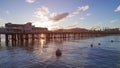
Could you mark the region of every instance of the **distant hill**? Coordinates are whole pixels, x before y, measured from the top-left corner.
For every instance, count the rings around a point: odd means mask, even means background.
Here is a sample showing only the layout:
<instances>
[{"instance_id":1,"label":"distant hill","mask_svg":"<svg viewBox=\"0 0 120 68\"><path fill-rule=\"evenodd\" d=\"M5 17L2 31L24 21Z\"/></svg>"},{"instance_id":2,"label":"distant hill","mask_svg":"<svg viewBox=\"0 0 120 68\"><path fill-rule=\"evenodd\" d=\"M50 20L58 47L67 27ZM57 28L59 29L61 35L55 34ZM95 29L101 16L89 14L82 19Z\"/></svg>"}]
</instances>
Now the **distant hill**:
<instances>
[{"instance_id":1,"label":"distant hill","mask_svg":"<svg viewBox=\"0 0 120 68\"><path fill-rule=\"evenodd\" d=\"M73 28L69 29L59 29L53 31L64 32L87 32L88 30L84 28Z\"/></svg>"}]
</instances>

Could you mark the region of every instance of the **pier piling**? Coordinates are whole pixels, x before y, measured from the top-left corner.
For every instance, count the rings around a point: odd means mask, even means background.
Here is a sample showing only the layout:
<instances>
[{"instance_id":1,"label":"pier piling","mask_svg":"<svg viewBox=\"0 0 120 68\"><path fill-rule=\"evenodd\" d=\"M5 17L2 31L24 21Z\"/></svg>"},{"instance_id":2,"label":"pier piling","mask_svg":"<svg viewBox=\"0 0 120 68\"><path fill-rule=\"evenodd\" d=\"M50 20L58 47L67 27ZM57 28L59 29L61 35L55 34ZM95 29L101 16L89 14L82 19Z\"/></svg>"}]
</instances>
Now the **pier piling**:
<instances>
[{"instance_id":1,"label":"pier piling","mask_svg":"<svg viewBox=\"0 0 120 68\"><path fill-rule=\"evenodd\" d=\"M5 41L7 47L9 43L8 34L5 34Z\"/></svg>"},{"instance_id":2,"label":"pier piling","mask_svg":"<svg viewBox=\"0 0 120 68\"><path fill-rule=\"evenodd\" d=\"M1 45L1 33L0 35L0 47Z\"/></svg>"}]
</instances>

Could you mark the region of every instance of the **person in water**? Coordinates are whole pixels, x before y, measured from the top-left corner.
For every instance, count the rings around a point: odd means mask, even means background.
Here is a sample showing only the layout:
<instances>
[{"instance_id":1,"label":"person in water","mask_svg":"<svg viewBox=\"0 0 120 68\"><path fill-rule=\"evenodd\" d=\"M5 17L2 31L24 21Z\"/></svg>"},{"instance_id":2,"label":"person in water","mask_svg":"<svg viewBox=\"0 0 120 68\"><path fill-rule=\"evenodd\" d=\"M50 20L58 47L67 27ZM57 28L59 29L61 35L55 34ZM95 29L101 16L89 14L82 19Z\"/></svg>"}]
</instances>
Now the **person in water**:
<instances>
[{"instance_id":1,"label":"person in water","mask_svg":"<svg viewBox=\"0 0 120 68\"><path fill-rule=\"evenodd\" d=\"M56 56L59 57L62 55L62 51L59 49L57 49L56 52Z\"/></svg>"},{"instance_id":2,"label":"person in water","mask_svg":"<svg viewBox=\"0 0 120 68\"><path fill-rule=\"evenodd\" d=\"M114 42L112 39L111 42Z\"/></svg>"},{"instance_id":3,"label":"person in water","mask_svg":"<svg viewBox=\"0 0 120 68\"><path fill-rule=\"evenodd\" d=\"M101 45L101 43L98 43L98 45Z\"/></svg>"},{"instance_id":4,"label":"person in water","mask_svg":"<svg viewBox=\"0 0 120 68\"><path fill-rule=\"evenodd\" d=\"M93 44L89 45L92 47L93 47Z\"/></svg>"}]
</instances>

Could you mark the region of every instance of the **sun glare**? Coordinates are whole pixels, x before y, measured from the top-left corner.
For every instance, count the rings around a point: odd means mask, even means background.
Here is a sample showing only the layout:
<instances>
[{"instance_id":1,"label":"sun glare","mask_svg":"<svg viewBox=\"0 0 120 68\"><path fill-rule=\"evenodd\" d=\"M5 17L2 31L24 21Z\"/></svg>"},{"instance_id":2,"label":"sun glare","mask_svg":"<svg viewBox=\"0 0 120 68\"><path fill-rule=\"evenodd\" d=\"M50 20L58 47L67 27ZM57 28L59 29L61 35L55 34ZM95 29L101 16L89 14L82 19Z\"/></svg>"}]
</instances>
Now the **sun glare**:
<instances>
[{"instance_id":1,"label":"sun glare","mask_svg":"<svg viewBox=\"0 0 120 68\"><path fill-rule=\"evenodd\" d=\"M32 24L35 25L37 27L41 27L48 28L48 30L52 30L53 27L51 26L54 25L50 22L47 22L41 23L38 21L37 21L34 23Z\"/></svg>"}]
</instances>

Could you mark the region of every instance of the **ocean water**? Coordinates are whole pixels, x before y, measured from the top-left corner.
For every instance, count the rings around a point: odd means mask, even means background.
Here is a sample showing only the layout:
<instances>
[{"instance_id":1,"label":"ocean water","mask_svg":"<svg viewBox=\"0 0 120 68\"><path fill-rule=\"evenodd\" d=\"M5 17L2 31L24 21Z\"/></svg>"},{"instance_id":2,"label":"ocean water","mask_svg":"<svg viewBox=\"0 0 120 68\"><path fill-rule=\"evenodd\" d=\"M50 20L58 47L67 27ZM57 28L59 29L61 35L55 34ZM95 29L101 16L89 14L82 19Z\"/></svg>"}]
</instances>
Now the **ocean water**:
<instances>
[{"instance_id":1,"label":"ocean water","mask_svg":"<svg viewBox=\"0 0 120 68\"><path fill-rule=\"evenodd\" d=\"M33 45L27 45L5 46L4 41L4 39L1 43L0 48L0 68L120 68L120 37L119 35L115 35L113 36L95 37L91 38L67 39L53 39L49 41L45 41L44 39L41 39L40 42L35 42L35 44ZM59 57L55 56L57 55L55 54L57 49L60 49L62 53L63 54ZM113 42L110 41L113 40ZM94 46L91 46L92 45Z\"/></svg>"}]
</instances>

